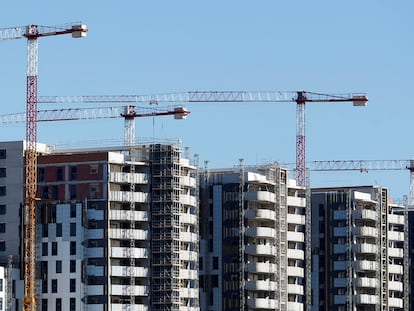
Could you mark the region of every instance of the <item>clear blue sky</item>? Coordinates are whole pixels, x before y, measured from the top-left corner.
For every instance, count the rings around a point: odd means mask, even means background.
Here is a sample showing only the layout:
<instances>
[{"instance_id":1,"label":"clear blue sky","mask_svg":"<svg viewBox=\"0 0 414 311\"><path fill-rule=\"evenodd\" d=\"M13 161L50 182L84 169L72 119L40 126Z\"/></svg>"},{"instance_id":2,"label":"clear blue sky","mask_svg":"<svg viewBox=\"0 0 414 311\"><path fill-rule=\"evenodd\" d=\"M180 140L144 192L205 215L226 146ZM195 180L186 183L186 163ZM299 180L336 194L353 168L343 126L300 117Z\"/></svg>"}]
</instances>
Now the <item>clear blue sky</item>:
<instances>
[{"instance_id":1,"label":"clear blue sky","mask_svg":"<svg viewBox=\"0 0 414 311\"><path fill-rule=\"evenodd\" d=\"M348 104L307 104L306 114L307 160L371 159L408 159L414 156L412 135L414 51L414 4L410 1L225 1L48 1L5 2L0 11L0 28L31 24L54 25L80 20L88 25L89 32L86 40L73 40L68 36L39 39L39 95L149 94L203 90L289 91L304 90L325 93L366 92L370 100L367 108L355 108ZM192 113L186 121L175 121L167 117L135 120L137 136L181 139L184 146L189 146L191 154L199 153L202 164L206 159L213 168L237 165L240 157L248 164L261 164L265 162L295 162L295 120L296 108L294 103L276 104L192 104L186 106ZM1 114L25 111L26 40L0 42ZM87 140L123 138L123 119L80 122L64 122L39 125L39 140L50 144ZM404 171L362 174L328 173L312 175L312 186L342 186L364 184L381 184L390 188L392 196L400 198L409 191L409 173ZM24 139L24 125L2 127L0 140Z\"/></svg>"}]
</instances>

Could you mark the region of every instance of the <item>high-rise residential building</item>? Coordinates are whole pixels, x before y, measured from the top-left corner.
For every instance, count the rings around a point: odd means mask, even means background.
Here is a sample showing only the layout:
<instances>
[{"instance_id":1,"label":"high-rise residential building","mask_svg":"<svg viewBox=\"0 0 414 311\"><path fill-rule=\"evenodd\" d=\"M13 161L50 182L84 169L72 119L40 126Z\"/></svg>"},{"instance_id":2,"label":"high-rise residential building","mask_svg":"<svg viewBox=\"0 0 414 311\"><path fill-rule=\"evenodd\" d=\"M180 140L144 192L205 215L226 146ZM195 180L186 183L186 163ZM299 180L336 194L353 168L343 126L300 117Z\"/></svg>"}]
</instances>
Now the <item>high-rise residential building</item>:
<instances>
[{"instance_id":1,"label":"high-rise residential building","mask_svg":"<svg viewBox=\"0 0 414 311\"><path fill-rule=\"evenodd\" d=\"M403 266L404 258L404 217L401 213L401 206L392 204L387 189L379 186L365 186L363 187L353 187L312 189L312 278L313 310L403 310L404 304L404 274L407 268Z\"/></svg>"},{"instance_id":2,"label":"high-rise residential building","mask_svg":"<svg viewBox=\"0 0 414 311\"><path fill-rule=\"evenodd\" d=\"M189 310L199 310L198 276L198 212L196 168L183 156L179 144L165 143L124 147L75 150L61 150L44 148L38 158L37 244L38 296L39 310ZM0 172L4 171L3 181L4 195L0 194L0 205L5 205L0 222L8 223L3 236L0 231L0 242L3 246L0 256L13 254L16 262L20 261L20 251L22 244L20 232L23 192L23 163L24 143L20 142L0 143ZM13 294L13 309L21 308L21 293L17 289Z\"/></svg>"},{"instance_id":3,"label":"high-rise residential building","mask_svg":"<svg viewBox=\"0 0 414 311\"><path fill-rule=\"evenodd\" d=\"M229 169L200 170L200 304L203 310L304 310L305 253L305 192L303 187L298 187L294 180L289 179L287 170L275 165L249 167L242 166Z\"/></svg>"}]
</instances>

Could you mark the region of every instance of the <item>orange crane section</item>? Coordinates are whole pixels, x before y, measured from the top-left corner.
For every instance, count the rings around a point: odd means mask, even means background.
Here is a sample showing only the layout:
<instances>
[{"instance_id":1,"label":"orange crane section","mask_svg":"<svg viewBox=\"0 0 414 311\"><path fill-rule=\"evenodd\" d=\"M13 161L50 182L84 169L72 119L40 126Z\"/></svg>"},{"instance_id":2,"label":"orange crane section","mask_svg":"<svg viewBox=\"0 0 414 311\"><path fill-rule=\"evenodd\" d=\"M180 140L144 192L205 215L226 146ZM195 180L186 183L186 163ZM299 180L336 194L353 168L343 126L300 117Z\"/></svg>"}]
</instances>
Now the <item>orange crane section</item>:
<instances>
[{"instance_id":1,"label":"orange crane section","mask_svg":"<svg viewBox=\"0 0 414 311\"><path fill-rule=\"evenodd\" d=\"M27 68L26 91L26 143L25 166L25 218L24 247L24 285L23 311L34 311L38 309L38 304L36 296L36 221L35 199L37 187L37 158L36 147L37 143L38 91L38 38L58 35L71 34L75 38L85 37L87 32L87 26L78 23L55 26L42 26L33 24L31 25L0 29L0 40L10 40L27 38Z\"/></svg>"}]
</instances>

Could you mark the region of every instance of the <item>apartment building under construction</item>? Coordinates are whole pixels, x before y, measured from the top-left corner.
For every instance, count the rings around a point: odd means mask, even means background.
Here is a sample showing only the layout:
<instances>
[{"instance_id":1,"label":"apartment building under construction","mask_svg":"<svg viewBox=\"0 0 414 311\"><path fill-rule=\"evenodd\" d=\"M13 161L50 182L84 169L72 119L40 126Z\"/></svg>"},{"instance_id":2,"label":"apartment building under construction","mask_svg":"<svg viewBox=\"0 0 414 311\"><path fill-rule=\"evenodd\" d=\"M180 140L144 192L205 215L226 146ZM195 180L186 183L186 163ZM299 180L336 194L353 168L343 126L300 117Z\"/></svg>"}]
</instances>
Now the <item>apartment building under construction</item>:
<instances>
[{"instance_id":1,"label":"apartment building under construction","mask_svg":"<svg viewBox=\"0 0 414 311\"><path fill-rule=\"evenodd\" d=\"M288 178L287 170L274 165L259 167L246 167L242 166L229 169L207 169L200 171L200 231L201 235L200 252L200 304L203 310L305 310L305 268L305 192L303 188L296 185L295 181Z\"/></svg>"},{"instance_id":2,"label":"apartment building under construction","mask_svg":"<svg viewBox=\"0 0 414 311\"><path fill-rule=\"evenodd\" d=\"M198 275L198 222L197 181L195 167L183 156L177 142L129 147L99 148L63 151L40 146L41 154L38 158L38 228L37 232L38 292L39 310L199 310ZM0 203L7 215L7 224L17 224L6 227L7 239L1 239L0 257L5 262L7 255L13 255L14 267L18 269L21 258L21 204L23 200L23 166L24 142L9 142L0 144L0 165L5 170L1 185L5 194L0 196ZM12 296L13 309L21 309L21 280L15 278Z\"/></svg>"},{"instance_id":3,"label":"apartment building under construction","mask_svg":"<svg viewBox=\"0 0 414 311\"><path fill-rule=\"evenodd\" d=\"M373 310L408 310L408 278L408 265L404 266L404 216L401 212L402 207L391 203L389 196L388 189L376 186L354 187L312 189L312 257L313 265L312 274L313 310Z\"/></svg>"}]
</instances>

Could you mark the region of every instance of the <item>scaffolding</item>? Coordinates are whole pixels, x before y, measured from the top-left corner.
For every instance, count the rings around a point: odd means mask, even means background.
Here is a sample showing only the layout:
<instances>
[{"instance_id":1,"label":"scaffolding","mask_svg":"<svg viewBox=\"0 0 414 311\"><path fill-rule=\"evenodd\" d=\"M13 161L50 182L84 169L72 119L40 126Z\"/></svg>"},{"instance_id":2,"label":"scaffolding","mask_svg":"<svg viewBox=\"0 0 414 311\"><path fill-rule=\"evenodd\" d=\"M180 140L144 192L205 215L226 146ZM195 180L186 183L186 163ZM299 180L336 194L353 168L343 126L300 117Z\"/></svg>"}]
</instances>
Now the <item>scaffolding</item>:
<instances>
[{"instance_id":1,"label":"scaffolding","mask_svg":"<svg viewBox=\"0 0 414 311\"><path fill-rule=\"evenodd\" d=\"M132 176L132 180L130 184L131 199L129 205L129 211L130 217L129 222L130 226L129 235L129 257L130 271L129 276L130 274L129 287L129 293L130 297L129 304L124 305L127 311L134 309L135 301L135 258L134 254L135 248L135 239L134 235L135 229L135 203L133 199L135 191L135 186L134 179ZM130 175L134 176L135 172L135 168L133 152L131 152L131 156Z\"/></svg>"},{"instance_id":2,"label":"scaffolding","mask_svg":"<svg viewBox=\"0 0 414 311\"><path fill-rule=\"evenodd\" d=\"M381 303L382 301L381 307L383 311L388 310L388 256L387 252L388 246L388 241L387 237L388 233L387 216L388 212L387 195L387 190L381 188L380 214L380 222L381 220L380 227L381 228L380 235L380 241L381 245L380 250L381 279Z\"/></svg>"},{"instance_id":3,"label":"scaffolding","mask_svg":"<svg viewBox=\"0 0 414 311\"><path fill-rule=\"evenodd\" d=\"M179 277L180 265L180 233L181 229L180 218L181 209L180 200L180 153L179 148L169 145L151 144L150 154L152 173L152 180L151 195L152 199L151 214L151 232L152 266L151 301L152 310L179 310L180 306L180 281Z\"/></svg>"},{"instance_id":4,"label":"scaffolding","mask_svg":"<svg viewBox=\"0 0 414 311\"><path fill-rule=\"evenodd\" d=\"M245 221L244 217L245 213L245 206L244 202L245 198L244 193L245 185L244 174L243 159L240 159L239 168L239 274L240 296L240 311L244 311L246 306L245 283L245 238Z\"/></svg>"}]
</instances>

